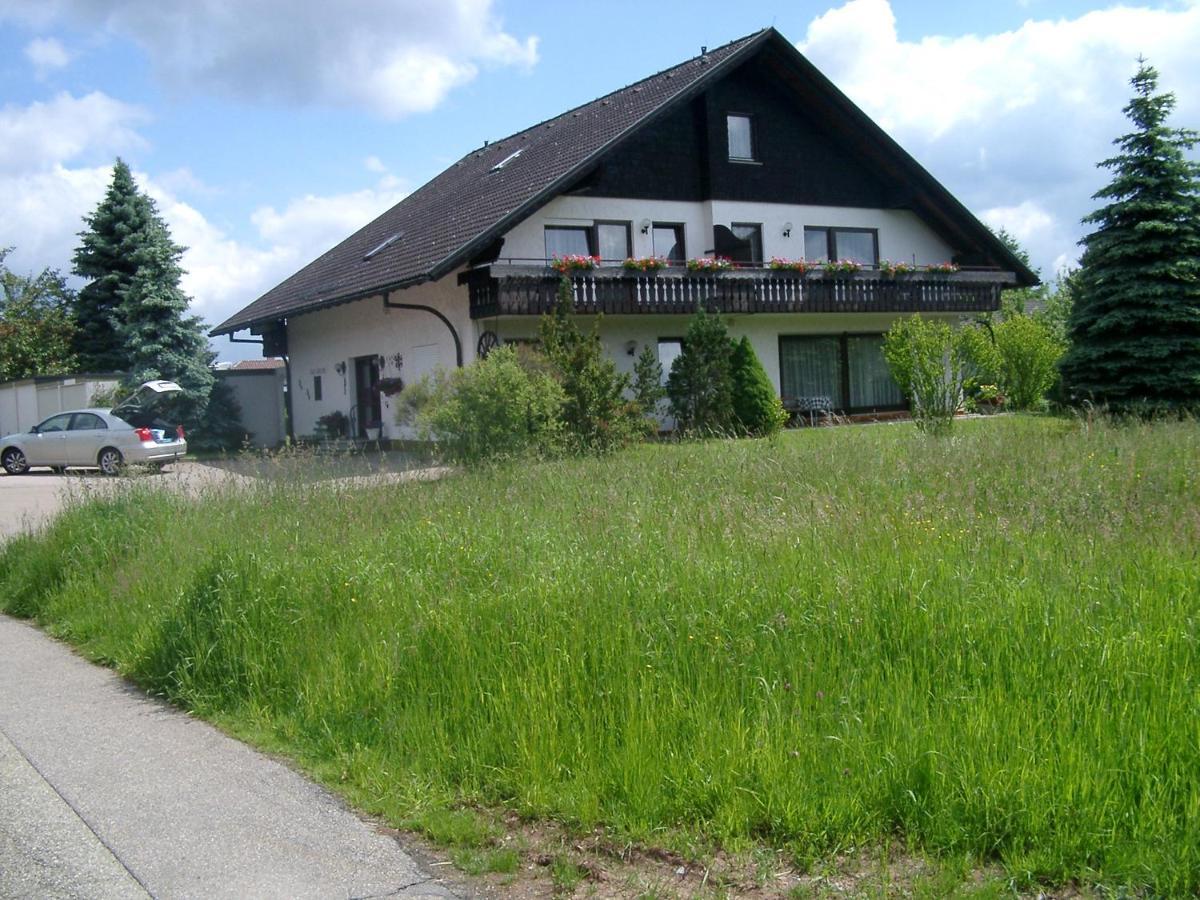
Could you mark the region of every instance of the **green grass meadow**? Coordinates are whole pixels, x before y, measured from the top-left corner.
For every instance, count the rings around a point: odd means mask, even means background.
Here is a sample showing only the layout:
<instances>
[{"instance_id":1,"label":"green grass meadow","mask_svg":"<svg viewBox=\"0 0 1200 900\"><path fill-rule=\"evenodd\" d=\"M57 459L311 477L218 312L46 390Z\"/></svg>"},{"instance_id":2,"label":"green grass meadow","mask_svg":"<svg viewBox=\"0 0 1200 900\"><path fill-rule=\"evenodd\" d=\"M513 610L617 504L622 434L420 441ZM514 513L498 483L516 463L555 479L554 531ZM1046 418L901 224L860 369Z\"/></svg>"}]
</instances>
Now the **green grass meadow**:
<instances>
[{"instance_id":1,"label":"green grass meadow","mask_svg":"<svg viewBox=\"0 0 1200 900\"><path fill-rule=\"evenodd\" d=\"M647 844L683 833L724 846L785 846L801 863L870 843L899 842L915 853L1000 862L1015 885L1091 883L1173 896L1200 891L1200 427L1195 422L1118 427L1052 419L1009 417L958 423L949 439L927 439L906 425L803 430L772 439L640 446L608 458L496 467L429 482L351 490L285 479L196 499L135 487L112 499L76 504L40 537L15 539L0 554L0 609L35 619L153 691L300 761L363 807L403 824L418 811L478 803L585 829L600 825Z\"/></svg>"}]
</instances>

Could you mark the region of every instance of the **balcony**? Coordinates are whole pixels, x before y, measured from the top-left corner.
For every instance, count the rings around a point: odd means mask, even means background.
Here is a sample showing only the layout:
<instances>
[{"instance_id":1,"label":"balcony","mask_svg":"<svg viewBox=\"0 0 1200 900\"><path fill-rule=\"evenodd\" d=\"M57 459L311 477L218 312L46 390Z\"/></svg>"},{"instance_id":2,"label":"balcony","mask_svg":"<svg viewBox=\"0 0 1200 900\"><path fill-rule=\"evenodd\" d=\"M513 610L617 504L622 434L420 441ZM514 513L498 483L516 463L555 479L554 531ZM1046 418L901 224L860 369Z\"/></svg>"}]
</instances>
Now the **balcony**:
<instances>
[{"instance_id":1,"label":"balcony","mask_svg":"<svg viewBox=\"0 0 1200 900\"><path fill-rule=\"evenodd\" d=\"M615 266L574 273L570 276L576 314L691 314L699 307L725 314L792 313L973 313L999 309L1001 289L1015 284L1015 274L992 269L965 269L945 276L924 271L890 278L877 270L864 269L852 275L831 276L821 272L803 274L746 267L715 275L696 273L673 267L652 274L633 272ZM471 318L478 319L500 316L537 316L551 312L556 306L560 275L543 263L531 261L525 264L506 262L480 267L461 274L458 283L468 286Z\"/></svg>"}]
</instances>

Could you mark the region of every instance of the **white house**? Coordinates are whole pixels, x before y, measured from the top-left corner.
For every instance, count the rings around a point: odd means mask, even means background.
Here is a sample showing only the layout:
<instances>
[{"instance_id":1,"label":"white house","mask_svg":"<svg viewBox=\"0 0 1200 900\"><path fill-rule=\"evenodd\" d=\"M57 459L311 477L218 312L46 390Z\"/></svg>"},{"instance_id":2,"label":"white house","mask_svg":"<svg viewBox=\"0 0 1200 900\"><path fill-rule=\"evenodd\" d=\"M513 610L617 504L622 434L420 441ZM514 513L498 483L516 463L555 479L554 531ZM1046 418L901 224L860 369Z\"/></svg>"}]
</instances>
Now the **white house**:
<instances>
[{"instance_id":1,"label":"white house","mask_svg":"<svg viewBox=\"0 0 1200 900\"><path fill-rule=\"evenodd\" d=\"M380 379L416 379L435 368L465 364L499 343L532 338L540 315L552 309L559 277L549 261L570 254L599 256L600 268L571 275L577 314L603 313L602 338L619 365L630 368L643 345L654 346L665 369L678 352L687 317L700 304L725 316L733 336L748 335L786 405L802 406L815 400L848 412L899 408L903 402L880 356L881 335L896 317L916 312L950 318L997 309L1002 287L1036 284L1036 276L958 201L772 28L702 54L627 87L468 153L427 184L214 329L213 335L247 331L262 338L265 354L286 356L295 434L312 433L320 415L343 411L359 430L379 420L387 437L400 434ZM861 269L852 273L778 271L769 266L773 257L795 261L851 260ZM739 268L717 276L689 271L688 259L727 255ZM624 259L663 256L672 265L654 274L628 271ZM897 275L890 263L904 263L915 271Z\"/></svg>"}]
</instances>

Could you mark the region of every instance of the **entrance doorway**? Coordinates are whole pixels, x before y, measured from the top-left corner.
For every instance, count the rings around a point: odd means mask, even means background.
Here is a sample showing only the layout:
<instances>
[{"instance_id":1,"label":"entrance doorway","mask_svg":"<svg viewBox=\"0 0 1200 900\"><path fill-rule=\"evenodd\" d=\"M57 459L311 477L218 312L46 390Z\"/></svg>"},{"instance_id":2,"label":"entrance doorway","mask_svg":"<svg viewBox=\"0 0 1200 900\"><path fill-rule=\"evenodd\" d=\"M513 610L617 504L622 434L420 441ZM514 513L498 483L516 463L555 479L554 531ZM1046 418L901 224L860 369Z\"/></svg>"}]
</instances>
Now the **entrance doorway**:
<instances>
[{"instance_id":1,"label":"entrance doorway","mask_svg":"<svg viewBox=\"0 0 1200 900\"><path fill-rule=\"evenodd\" d=\"M374 355L354 358L354 365L356 392L355 419L356 437L363 439L367 438L366 430L368 426L378 426L381 422L382 414L380 394L378 388L380 373L379 357Z\"/></svg>"}]
</instances>

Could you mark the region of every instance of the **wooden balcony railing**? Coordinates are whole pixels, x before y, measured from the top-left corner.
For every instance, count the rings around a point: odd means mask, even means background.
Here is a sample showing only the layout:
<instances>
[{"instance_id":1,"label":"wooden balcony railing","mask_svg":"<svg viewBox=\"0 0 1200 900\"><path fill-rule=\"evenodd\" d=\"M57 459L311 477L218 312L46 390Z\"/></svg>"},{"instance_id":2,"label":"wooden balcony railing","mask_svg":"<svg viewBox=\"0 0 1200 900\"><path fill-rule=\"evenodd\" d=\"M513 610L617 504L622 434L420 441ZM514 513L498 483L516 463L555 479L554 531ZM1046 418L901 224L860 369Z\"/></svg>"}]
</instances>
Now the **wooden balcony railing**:
<instances>
[{"instance_id":1,"label":"wooden balcony railing","mask_svg":"<svg viewBox=\"0 0 1200 900\"><path fill-rule=\"evenodd\" d=\"M700 307L725 314L774 313L905 312L979 312L999 309L1001 289L1016 282L1012 273L989 270L964 270L947 276L923 272L891 278L871 269L848 276L831 277L821 273L804 274L757 269L741 269L713 276L669 269L651 275L605 268L575 273L570 277L576 314L690 314ZM543 315L556 307L560 275L552 270L531 266L494 265L465 272L459 279L468 286L472 318Z\"/></svg>"}]
</instances>

